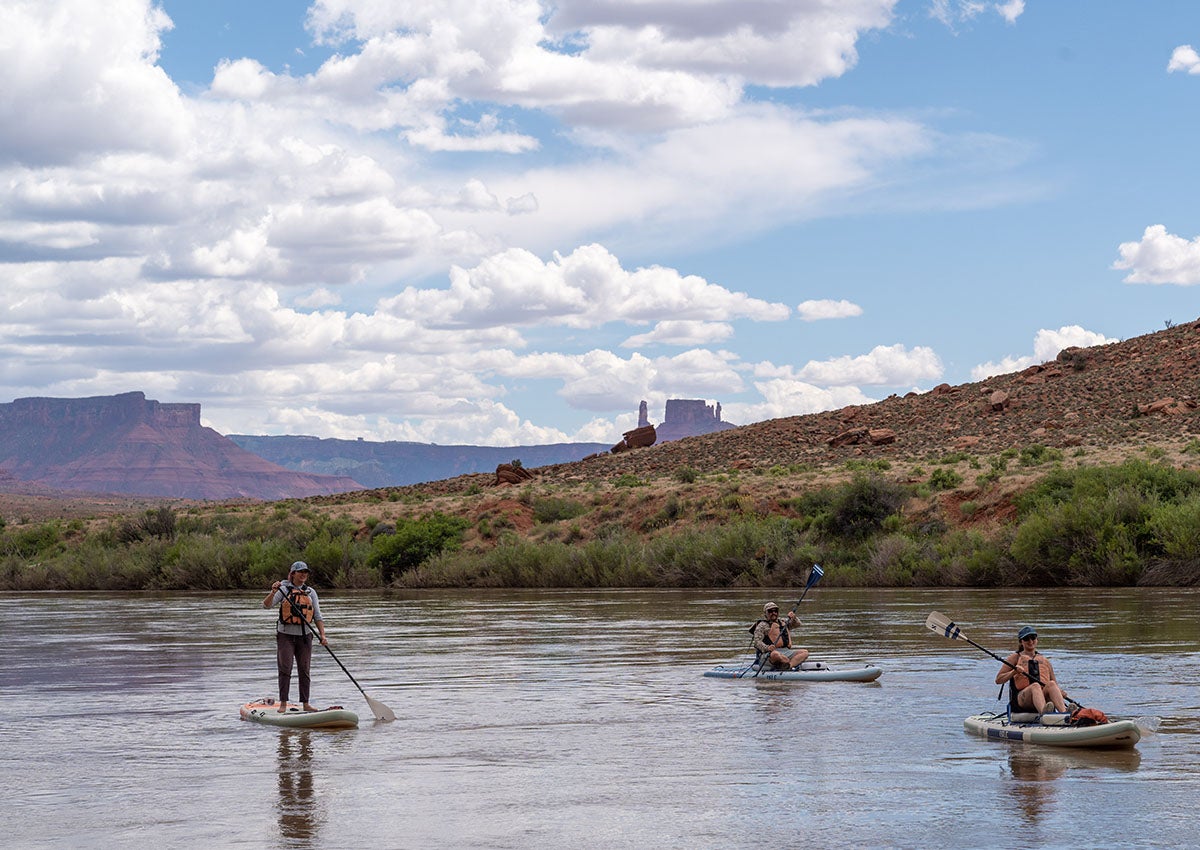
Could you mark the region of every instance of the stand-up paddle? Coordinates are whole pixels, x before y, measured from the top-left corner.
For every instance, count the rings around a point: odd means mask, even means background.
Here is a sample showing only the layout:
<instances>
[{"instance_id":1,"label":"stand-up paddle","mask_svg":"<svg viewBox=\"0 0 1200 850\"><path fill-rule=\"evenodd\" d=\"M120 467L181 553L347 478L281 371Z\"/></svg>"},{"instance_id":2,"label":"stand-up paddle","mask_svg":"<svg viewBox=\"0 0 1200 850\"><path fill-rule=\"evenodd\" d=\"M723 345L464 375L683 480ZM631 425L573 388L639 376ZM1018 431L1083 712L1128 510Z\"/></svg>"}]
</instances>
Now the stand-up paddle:
<instances>
[{"instance_id":1,"label":"stand-up paddle","mask_svg":"<svg viewBox=\"0 0 1200 850\"><path fill-rule=\"evenodd\" d=\"M393 710L379 701L370 697L350 673L333 651L327 644L321 643L319 634L314 630L304 617L300 617L301 623L313 636L314 640L322 645L329 653L338 665L362 694L377 720L384 721L394 721L396 716ZM285 593L291 605L298 607L292 599L290 591Z\"/></svg>"},{"instance_id":2,"label":"stand-up paddle","mask_svg":"<svg viewBox=\"0 0 1200 850\"><path fill-rule=\"evenodd\" d=\"M1045 683L1036 675L1031 672L1022 671L1010 662L973 641L964 634L959 626L941 613L935 611L930 614L926 622L926 627L936 633L953 640L963 640L1009 667L1020 672L1031 680L1045 687ZM1084 708L1081 704L1070 698L1066 693L1062 692L1064 700L1079 708Z\"/></svg>"},{"instance_id":3,"label":"stand-up paddle","mask_svg":"<svg viewBox=\"0 0 1200 850\"><path fill-rule=\"evenodd\" d=\"M817 583L824 574L822 569L819 565L814 564L811 570L805 586L800 597L791 610L797 611L809 589ZM767 659L762 659L755 670L754 678L757 678L759 674L765 666ZM756 652L756 660L738 676L743 677L745 673L752 669L759 660Z\"/></svg>"}]
</instances>

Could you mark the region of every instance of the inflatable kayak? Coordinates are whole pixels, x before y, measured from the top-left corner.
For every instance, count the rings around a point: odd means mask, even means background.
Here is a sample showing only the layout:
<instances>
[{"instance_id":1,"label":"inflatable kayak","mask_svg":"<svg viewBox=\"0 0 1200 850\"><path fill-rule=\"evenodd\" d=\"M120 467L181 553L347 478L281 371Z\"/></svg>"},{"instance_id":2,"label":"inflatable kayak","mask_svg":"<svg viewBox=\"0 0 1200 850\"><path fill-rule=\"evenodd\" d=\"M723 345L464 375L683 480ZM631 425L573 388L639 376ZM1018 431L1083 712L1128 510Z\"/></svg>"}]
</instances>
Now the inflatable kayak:
<instances>
[{"instance_id":1,"label":"inflatable kayak","mask_svg":"<svg viewBox=\"0 0 1200 850\"><path fill-rule=\"evenodd\" d=\"M335 729L352 728L358 726L358 718L356 714L339 706L333 706L317 711L305 711L297 704L289 703L287 711L282 713L278 711L279 704L273 699L261 699L240 706L240 715L242 719L274 726L290 728Z\"/></svg>"},{"instance_id":2,"label":"inflatable kayak","mask_svg":"<svg viewBox=\"0 0 1200 850\"><path fill-rule=\"evenodd\" d=\"M803 662L800 668L786 671L768 670L756 673L757 669L752 665L720 665L702 674L707 677L730 679L742 679L758 681L855 682L870 682L878 679L883 672L881 668L870 666L840 670L831 668L823 662Z\"/></svg>"},{"instance_id":3,"label":"inflatable kayak","mask_svg":"<svg viewBox=\"0 0 1200 850\"><path fill-rule=\"evenodd\" d=\"M1137 744L1141 736L1139 728L1133 720L1122 720L1086 726L1069 724L1069 714L1049 714L1042 717L1032 713L996 714L986 713L965 718L964 725L966 731L992 740L1023 741L1029 743L1065 747L1112 748L1128 748Z\"/></svg>"}]
</instances>

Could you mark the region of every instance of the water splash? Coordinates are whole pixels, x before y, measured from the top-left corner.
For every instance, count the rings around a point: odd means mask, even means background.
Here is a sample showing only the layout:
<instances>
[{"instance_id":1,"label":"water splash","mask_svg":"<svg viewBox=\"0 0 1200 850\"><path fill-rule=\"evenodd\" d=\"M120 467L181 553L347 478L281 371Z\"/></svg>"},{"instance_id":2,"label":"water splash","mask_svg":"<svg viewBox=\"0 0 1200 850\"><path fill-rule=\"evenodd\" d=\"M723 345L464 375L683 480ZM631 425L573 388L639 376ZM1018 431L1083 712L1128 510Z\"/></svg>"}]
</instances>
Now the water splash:
<instances>
[{"instance_id":1,"label":"water splash","mask_svg":"<svg viewBox=\"0 0 1200 850\"><path fill-rule=\"evenodd\" d=\"M1145 735L1153 734L1158 731L1161 722L1161 718L1154 716L1140 716L1132 718L1142 734Z\"/></svg>"}]
</instances>

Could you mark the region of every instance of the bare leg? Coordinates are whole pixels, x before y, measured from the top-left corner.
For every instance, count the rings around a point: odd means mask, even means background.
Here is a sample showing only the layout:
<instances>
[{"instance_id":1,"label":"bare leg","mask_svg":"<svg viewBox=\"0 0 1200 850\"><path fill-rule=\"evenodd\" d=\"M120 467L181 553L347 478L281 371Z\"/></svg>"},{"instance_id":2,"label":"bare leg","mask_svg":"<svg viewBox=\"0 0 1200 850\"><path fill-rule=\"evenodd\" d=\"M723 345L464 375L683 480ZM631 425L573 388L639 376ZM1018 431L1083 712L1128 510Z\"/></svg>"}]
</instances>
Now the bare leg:
<instances>
[{"instance_id":1,"label":"bare leg","mask_svg":"<svg viewBox=\"0 0 1200 850\"><path fill-rule=\"evenodd\" d=\"M1018 706L1029 709L1041 714L1046 704L1046 699L1041 687L1038 683L1033 683L1018 693Z\"/></svg>"},{"instance_id":2,"label":"bare leg","mask_svg":"<svg viewBox=\"0 0 1200 850\"><path fill-rule=\"evenodd\" d=\"M1065 699L1061 691L1056 682L1049 682L1046 687L1046 695L1057 711L1062 712L1066 712Z\"/></svg>"},{"instance_id":3,"label":"bare leg","mask_svg":"<svg viewBox=\"0 0 1200 850\"><path fill-rule=\"evenodd\" d=\"M801 648L794 650L790 658L790 664L792 669L798 668L809 656L809 650Z\"/></svg>"}]
</instances>

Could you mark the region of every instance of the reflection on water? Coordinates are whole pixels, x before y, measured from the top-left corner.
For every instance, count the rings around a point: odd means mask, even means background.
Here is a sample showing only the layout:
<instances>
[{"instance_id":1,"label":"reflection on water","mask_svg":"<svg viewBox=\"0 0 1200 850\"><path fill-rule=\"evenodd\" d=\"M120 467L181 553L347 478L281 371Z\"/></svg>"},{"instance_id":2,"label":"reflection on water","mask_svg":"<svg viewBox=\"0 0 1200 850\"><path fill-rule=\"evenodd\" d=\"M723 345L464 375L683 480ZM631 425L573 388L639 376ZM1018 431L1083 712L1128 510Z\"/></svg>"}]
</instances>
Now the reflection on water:
<instances>
[{"instance_id":1,"label":"reflection on water","mask_svg":"<svg viewBox=\"0 0 1200 850\"><path fill-rule=\"evenodd\" d=\"M1073 771L1086 781L1090 777L1113 777L1123 772L1136 772L1141 762L1141 753L1136 749L1091 750L1080 748L1053 748L1014 742L1009 745L1008 770L1013 782L1005 783L1005 790L1022 813L1028 825L1037 825L1044 815L1055 808L1059 791L1059 781Z\"/></svg>"},{"instance_id":2,"label":"reflection on water","mask_svg":"<svg viewBox=\"0 0 1200 850\"><path fill-rule=\"evenodd\" d=\"M318 807L314 792L313 771L313 750L310 736L314 733L309 730L284 730L279 733L278 756L278 812L280 837L289 842L301 842L301 846L312 846L316 841L318 829Z\"/></svg>"},{"instance_id":3,"label":"reflection on water","mask_svg":"<svg viewBox=\"0 0 1200 850\"><path fill-rule=\"evenodd\" d=\"M789 683L702 678L705 668L749 658L747 628L768 598L787 598L789 591L469 591L321 595L332 648L366 690L395 709L400 719L339 732L280 730L238 720L237 705L275 690L274 613L260 609L261 595L14 594L0 599L0 735L0 786L17 790L4 810L6 846L323 847L425 848L449 842L472 848L758 847L797 841L813 848L943 846L950 833L959 847L1128 847L1153 839L1168 847L1193 844L1192 811L1200 790L1200 707L1195 686L1200 674L1193 591L883 591L816 588L804 601L799 641L832 666L876 663L886 671L876 683ZM997 708L994 660L965 643L938 638L923 626L931 609L948 614L984 647L1007 651L1019 623L1035 624L1067 692L1114 717L1162 716L1160 729L1129 752L1067 751L978 739L962 730L963 716ZM341 669L319 652L313 662L313 700L370 713ZM55 770L40 768L51 752Z\"/></svg>"}]
</instances>

